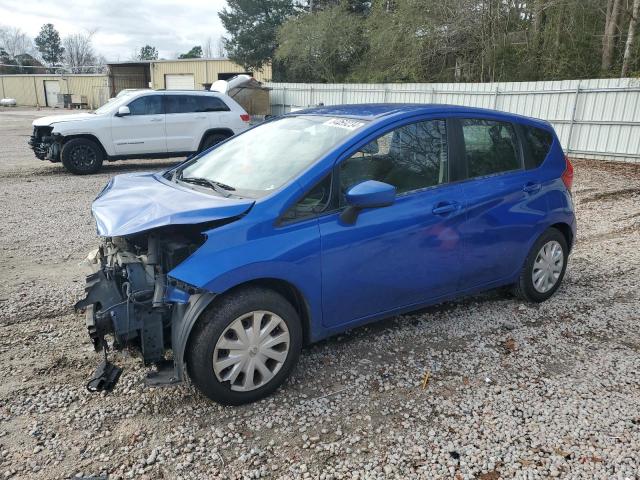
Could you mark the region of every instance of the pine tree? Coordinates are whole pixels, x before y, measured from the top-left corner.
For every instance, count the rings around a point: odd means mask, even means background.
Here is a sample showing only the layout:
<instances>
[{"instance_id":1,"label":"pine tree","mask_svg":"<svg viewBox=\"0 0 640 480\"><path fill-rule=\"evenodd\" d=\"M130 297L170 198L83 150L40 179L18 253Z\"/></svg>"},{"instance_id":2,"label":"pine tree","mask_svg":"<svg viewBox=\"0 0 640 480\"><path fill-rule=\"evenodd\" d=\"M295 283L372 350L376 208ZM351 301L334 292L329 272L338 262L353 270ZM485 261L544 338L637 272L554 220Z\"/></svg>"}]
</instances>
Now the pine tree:
<instances>
[{"instance_id":1,"label":"pine tree","mask_svg":"<svg viewBox=\"0 0 640 480\"><path fill-rule=\"evenodd\" d=\"M138 54L138 59L141 60L157 60L158 58L158 52L156 48L152 46L148 45L145 45L145 46L141 48Z\"/></svg>"},{"instance_id":2,"label":"pine tree","mask_svg":"<svg viewBox=\"0 0 640 480\"><path fill-rule=\"evenodd\" d=\"M179 59L183 59L202 58L203 56L203 52L201 46L194 46L189 52L182 54L181 53L178 57Z\"/></svg>"},{"instance_id":3,"label":"pine tree","mask_svg":"<svg viewBox=\"0 0 640 480\"><path fill-rule=\"evenodd\" d=\"M65 49L62 47L60 37L58 32L50 22L42 26L38 35L35 39L35 43L43 59L50 67L60 63L62 60Z\"/></svg>"},{"instance_id":4,"label":"pine tree","mask_svg":"<svg viewBox=\"0 0 640 480\"><path fill-rule=\"evenodd\" d=\"M218 14L229 35L224 41L229 58L248 70L259 69L272 60L277 46L277 31L287 18L295 12L293 0L228 0L228 7Z\"/></svg>"}]
</instances>

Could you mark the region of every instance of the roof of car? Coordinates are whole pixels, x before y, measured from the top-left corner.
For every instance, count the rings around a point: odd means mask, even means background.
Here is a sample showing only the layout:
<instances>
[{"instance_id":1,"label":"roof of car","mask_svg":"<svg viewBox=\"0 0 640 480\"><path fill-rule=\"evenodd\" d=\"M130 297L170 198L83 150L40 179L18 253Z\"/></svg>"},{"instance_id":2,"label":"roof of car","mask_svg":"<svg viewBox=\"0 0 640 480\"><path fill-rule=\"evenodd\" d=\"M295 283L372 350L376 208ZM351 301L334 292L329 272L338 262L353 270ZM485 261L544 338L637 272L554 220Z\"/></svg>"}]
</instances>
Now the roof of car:
<instances>
[{"instance_id":1,"label":"roof of car","mask_svg":"<svg viewBox=\"0 0 640 480\"><path fill-rule=\"evenodd\" d=\"M493 115L500 115L506 118L518 118L536 121L545 124L549 124L542 120L534 119L506 112L472 107L442 104L385 103L372 103L370 104L348 104L342 105L322 106L291 112L292 115L320 115L344 117L367 120L373 120L390 115L403 114L440 113L444 114L451 113L468 113L476 115L488 114Z\"/></svg>"},{"instance_id":2,"label":"roof of car","mask_svg":"<svg viewBox=\"0 0 640 480\"><path fill-rule=\"evenodd\" d=\"M202 94L221 95L221 93L217 91L205 90L200 90L180 89L155 89L154 92L161 92L167 94L177 93L190 94Z\"/></svg>"}]
</instances>

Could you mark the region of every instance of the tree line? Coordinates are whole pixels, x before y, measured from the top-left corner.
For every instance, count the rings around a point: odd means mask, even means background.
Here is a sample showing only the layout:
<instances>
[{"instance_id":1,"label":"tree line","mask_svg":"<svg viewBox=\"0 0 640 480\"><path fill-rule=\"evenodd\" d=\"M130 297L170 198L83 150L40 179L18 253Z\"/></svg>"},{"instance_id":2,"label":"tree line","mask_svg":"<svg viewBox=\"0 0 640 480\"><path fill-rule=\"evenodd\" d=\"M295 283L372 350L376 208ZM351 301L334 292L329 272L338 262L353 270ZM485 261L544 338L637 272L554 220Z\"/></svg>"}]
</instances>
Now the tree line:
<instances>
[{"instance_id":1,"label":"tree line","mask_svg":"<svg viewBox=\"0 0 640 480\"><path fill-rule=\"evenodd\" d=\"M274 80L298 82L467 82L528 81L627 76L637 76L640 72L640 45L637 28L640 0L308 0L297 2L290 0L229 0L220 17L228 33L224 43L229 57L249 70L258 69L268 63L272 63Z\"/></svg>"},{"instance_id":2,"label":"tree line","mask_svg":"<svg viewBox=\"0 0 640 480\"><path fill-rule=\"evenodd\" d=\"M45 73L56 73L60 72L77 73L104 73L107 61L104 56L97 53L93 45L93 37L96 31L82 32L68 35L62 38L52 23L43 24L38 35L33 39L19 28L4 26L0 25L0 74ZM177 59L224 57L225 53L221 39L214 41L210 36L203 44L194 46L188 52L176 54ZM139 49L135 49L128 60L157 60L159 55L156 46L146 45Z\"/></svg>"},{"instance_id":3,"label":"tree line","mask_svg":"<svg viewBox=\"0 0 640 480\"><path fill-rule=\"evenodd\" d=\"M106 61L104 57L96 53L91 40L96 31L71 34L61 39L60 34L50 22L42 26L38 35L33 39L19 28L14 27L0 26L0 73L8 74L27 73L53 73L61 70L73 73L99 73L103 71Z\"/></svg>"}]
</instances>

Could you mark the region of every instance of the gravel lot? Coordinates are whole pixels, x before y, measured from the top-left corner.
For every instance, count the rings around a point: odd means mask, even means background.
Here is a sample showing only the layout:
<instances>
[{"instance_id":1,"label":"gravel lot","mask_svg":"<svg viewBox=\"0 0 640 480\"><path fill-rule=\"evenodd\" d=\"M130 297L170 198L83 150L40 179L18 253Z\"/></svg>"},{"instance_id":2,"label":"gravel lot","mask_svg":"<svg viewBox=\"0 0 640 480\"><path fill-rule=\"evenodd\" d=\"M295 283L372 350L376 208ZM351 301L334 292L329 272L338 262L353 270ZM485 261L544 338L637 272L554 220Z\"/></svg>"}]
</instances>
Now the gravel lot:
<instances>
[{"instance_id":1,"label":"gravel lot","mask_svg":"<svg viewBox=\"0 0 640 480\"><path fill-rule=\"evenodd\" d=\"M12 109L0 111L0 194L3 216L0 231L0 478L63 478L101 475L110 478L445 478L494 480L500 478L640 478L640 165L577 161L574 187L580 232L563 287L553 299L542 305L522 304L503 290L442 305L359 329L307 348L292 379L273 397L247 407L222 407L211 403L189 386L149 390L140 385L145 371L136 359L121 356L115 360L126 369L116 390L109 395L88 393L83 386L100 359L93 352L81 317L72 312L72 304L83 291L83 274L77 265L97 242L89 211L91 200L111 175L128 171L163 168L172 161L136 161L111 163L98 175L80 178L66 173L60 165L37 161L26 145L32 119L49 113Z\"/></svg>"}]
</instances>

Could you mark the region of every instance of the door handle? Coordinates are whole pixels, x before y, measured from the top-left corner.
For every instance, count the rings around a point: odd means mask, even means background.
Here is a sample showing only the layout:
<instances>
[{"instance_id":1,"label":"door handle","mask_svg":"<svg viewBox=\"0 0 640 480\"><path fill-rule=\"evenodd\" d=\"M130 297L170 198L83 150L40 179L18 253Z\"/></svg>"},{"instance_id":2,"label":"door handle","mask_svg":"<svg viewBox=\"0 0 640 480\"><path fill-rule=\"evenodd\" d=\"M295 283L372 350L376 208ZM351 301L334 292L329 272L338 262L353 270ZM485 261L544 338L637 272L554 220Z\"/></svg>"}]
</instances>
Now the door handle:
<instances>
[{"instance_id":1,"label":"door handle","mask_svg":"<svg viewBox=\"0 0 640 480\"><path fill-rule=\"evenodd\" d=\"M533 193L538 192L541 188L541 184L532 182L527 182L523 187L523 191L529 193Z\"/></svg>"},{"instance_id":2,"label":"door handle","mask_svg":"<svg viewBox=\"0 0 640 480\"><path fill-rule=\"evenodd\" d=\"M160 118L154 118L149 121L153 122L160 122L163 120Z\"/></svg>"},{"instance_id":3,"label":"door handle","mask_svg":"<svg viewBox=\"0 0 640 480\"><path fill-rule=\"evenodd\" d=\"M208 117L204 116L197 116L194 118L199 119L205 119Z\"/></svg>"},{"instance_id":4,"label":"door handle","mask_svg":"<svg viewBox=\"0 0 640 480\"><path fill-rule=\"evenodd\" d=\"M459 204L456 202L440 202L433 208L432 213L436 215L445 215L454 211L459 208Z\"/></svg>"}]
</instances>

